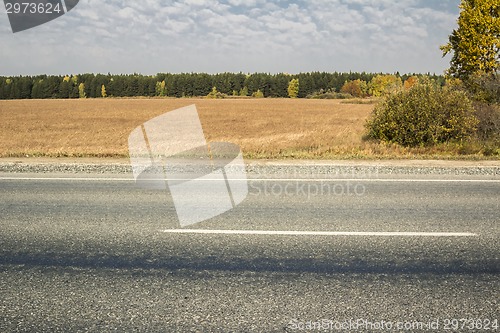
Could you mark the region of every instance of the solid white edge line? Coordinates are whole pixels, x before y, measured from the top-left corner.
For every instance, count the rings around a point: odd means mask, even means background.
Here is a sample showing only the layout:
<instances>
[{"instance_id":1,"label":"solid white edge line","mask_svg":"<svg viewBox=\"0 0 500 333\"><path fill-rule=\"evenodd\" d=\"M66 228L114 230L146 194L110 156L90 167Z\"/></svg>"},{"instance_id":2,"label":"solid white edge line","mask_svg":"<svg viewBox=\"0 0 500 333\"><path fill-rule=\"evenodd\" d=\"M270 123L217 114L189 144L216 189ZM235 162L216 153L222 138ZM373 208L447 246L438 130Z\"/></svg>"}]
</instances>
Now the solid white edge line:
<instances>
[{"instance_id":1,"label":"solid white edge line","mask_svg":"<svg viewBox=\"0 0 500 333\"><path fill-rule=\"evenodd\" d=\"M275 182L452 182L463 182L494 183L500 183L500 179L422 179L373 179L355 178L347 179L343 178L335 179L295 179L291 178L287 179L277 178L272 178L268 179L264 178L260 179L231 179L231 181L266 182L264 181ZM122 182L127 181L134 182L134 178L96 178L74 177L0 177L1 180L43 181L111 181ZM175 179L178 181L220 181L220 179ZM149 179L146 181L154 181L163 180L165 179Z\"/></svg>"},{"instance_id":2,"label":"solid white edge line","mask_svg":"<svg viewBox=\"0 0 500 333\"><path fill-rule=\"evenodd\" d=\"M281 179L248 179L248 181L257 181L290 182L337 182L341 181L348 182L487 182L500 183L500 179L476 179L478 180L470 179L381 179L359 178L352 178L348 179L344 178L334 179ZM235 179L236 181L241 180L239 179Z\"/></svg>"},{"instance_id":3,"label":"solid white edge line","mask_svg":"<svg viewBox=\"0 0 500 333\"><path fill-rule=\"evenodd\" d=\"M31 181L111 181L122 182L126 181L135 182L133 178L95 178L75 177L0 177L0 180L6 180L10 181L14 180Z\"/></svg>"},{"instance_id":4,"label":"solid white edge line","mask_svg":"<svg viewBox=\"0 0 500 333\"><path fill-rule=\"evenodd\" d=\"M445 232L350 232L306 231L276 231L254 230L219 230L197 229L168 229L160 231L164 233L177 234L206 234L229 235L263 235L286 236L359 236L382 237L476 237L479 235L475 233Z\"/></svg>"}]
</instances>

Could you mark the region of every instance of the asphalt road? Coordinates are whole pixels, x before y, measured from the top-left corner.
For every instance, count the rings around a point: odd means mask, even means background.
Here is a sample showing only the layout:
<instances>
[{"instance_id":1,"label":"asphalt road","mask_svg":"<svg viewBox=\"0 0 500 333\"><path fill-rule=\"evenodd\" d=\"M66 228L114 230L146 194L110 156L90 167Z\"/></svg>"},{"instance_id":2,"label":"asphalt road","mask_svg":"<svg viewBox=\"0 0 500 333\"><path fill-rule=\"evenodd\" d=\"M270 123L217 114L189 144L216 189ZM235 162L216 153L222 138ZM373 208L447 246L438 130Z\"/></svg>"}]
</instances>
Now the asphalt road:
<instances>
[{"instance_id":1,"label":"asphalt road","mask_svg":"<svg viewBox=\"0 0 500 333\"><path fill-rule=\"evenodd\" d=\"M494 320L500 320L500 180L496 178L465 180L461 177L420 177L393 179L293 180L253 180L249 182L250 193L243 203L232 211L192 227L207 230L296 231L352 232L344 235L208 234L183 234L163 232L167 229L180 229L170 193L139 189L124 175L45 175L0 174L0 332L130 332L274 332L331 330L338 331L418 332L423 331L446 332L499 331ZM318 183L331 191L318 191ZM388 237L379 232L399 232ZM404 232L420 232L412 236ZM457 233L452 236L439 233Z\"/></svg>"}]
</instances>

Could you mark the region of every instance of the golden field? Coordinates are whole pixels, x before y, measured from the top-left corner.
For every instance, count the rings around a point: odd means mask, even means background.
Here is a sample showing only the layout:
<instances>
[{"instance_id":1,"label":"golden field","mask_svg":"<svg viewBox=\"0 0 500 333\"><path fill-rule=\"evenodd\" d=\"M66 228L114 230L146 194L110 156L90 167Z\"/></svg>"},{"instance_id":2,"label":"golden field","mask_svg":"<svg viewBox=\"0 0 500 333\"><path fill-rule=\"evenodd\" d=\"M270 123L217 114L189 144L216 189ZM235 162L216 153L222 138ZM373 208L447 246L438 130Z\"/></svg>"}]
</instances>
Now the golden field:
<instances>
[{"instance_id":1,"label":"golden field","mask_svg":"<svg viewBox=\"0 0 500 333\"><path fill-rule=\"evenodd\" d=\"M0 101L0 157L40 156L53 157L128 157L127 144L128 136L133 129L149 119L180 107L196 104L207 141L228 141L240 145L246 158L289 158L334 159L361 158L441 158L457 157L456 148L444 146L431 148L407 149L395 146L363 141L364 125L373 108L374 104L351 104L337 100L279 99L78 99L74 100L26 100Z\"/></svg>"}]
</instances>

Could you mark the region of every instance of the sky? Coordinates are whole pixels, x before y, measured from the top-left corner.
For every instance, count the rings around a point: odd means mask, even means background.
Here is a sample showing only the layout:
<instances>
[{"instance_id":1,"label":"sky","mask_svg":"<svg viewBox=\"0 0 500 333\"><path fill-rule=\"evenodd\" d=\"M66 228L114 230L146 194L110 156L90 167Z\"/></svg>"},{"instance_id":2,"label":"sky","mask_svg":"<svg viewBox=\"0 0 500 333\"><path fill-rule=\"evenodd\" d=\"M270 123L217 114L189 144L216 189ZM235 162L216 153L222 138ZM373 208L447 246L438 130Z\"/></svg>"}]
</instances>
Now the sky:
<instances>
[{"instance_id":1,"label":"sky","mask_svg":"<svg viewBox=\"0 0 500 333\"><path fill-rule=\"evenodd\" d=\"M439 46L446 43L449 35L456 26L460 0L206 0L81 0L73 10L48 23L22 32L12 33L5 7L0 5L0 75L104 73L121 74L137 73L152 75L161 72L179 73L184 72L204 72L208 73L239 72L295 73L317 71L407 73L442 73L449 65L449 57L443 58Z\"/></svg>"}]
</instances>

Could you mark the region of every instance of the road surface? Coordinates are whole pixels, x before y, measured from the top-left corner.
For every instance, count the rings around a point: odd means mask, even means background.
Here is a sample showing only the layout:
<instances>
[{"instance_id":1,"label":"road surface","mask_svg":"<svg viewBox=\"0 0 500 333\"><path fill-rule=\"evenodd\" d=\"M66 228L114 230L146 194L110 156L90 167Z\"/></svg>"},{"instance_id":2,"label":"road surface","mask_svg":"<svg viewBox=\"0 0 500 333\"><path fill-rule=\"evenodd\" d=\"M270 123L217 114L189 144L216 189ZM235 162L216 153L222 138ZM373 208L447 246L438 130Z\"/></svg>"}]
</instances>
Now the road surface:
<instances>
[{"instance_id":1,"label":"road surface","mask_svg":"<svg viewBox=\"0 0 500 333\"><path fill-rule=\"evenodd\" d=\"M105 332L109 331L172 332L232 332L367 331L393 332L446 331L464 332L481 331L478 325L494 332L500 316L500 181L499 177L425 176L363 177L351 179L250 178L248 198L234 210L186 229L180 229L170 193L137 188L129 175L31 174L1 173L0 179L0 332Z\"/></svg>"}]
</instances>

